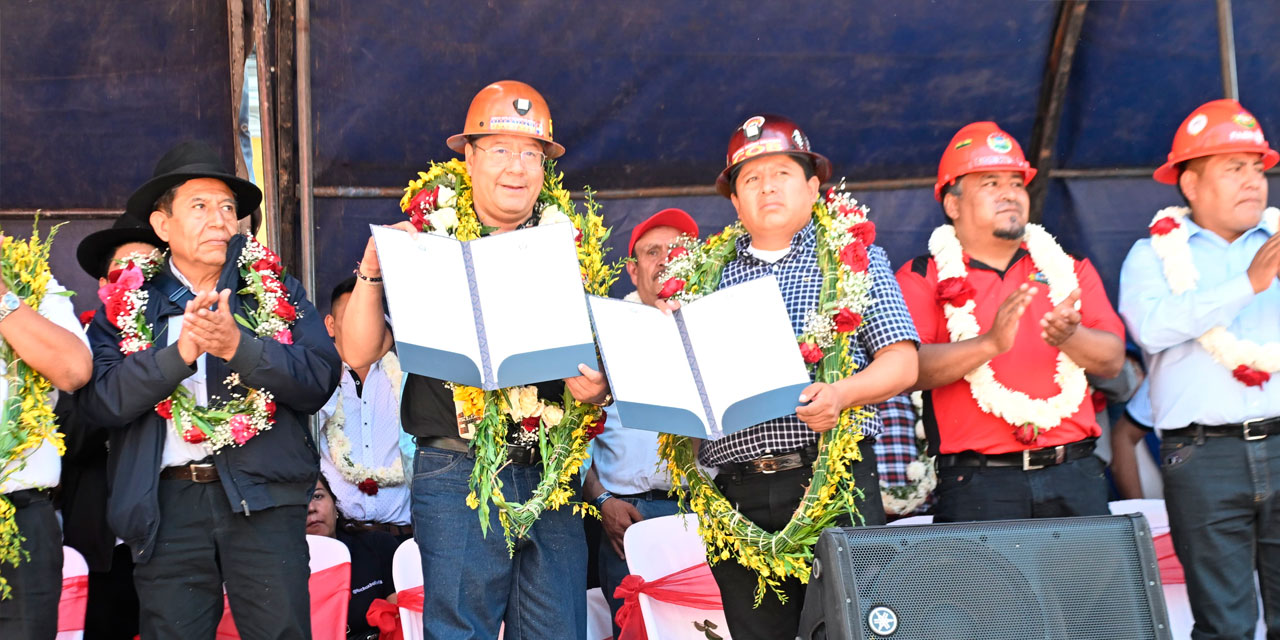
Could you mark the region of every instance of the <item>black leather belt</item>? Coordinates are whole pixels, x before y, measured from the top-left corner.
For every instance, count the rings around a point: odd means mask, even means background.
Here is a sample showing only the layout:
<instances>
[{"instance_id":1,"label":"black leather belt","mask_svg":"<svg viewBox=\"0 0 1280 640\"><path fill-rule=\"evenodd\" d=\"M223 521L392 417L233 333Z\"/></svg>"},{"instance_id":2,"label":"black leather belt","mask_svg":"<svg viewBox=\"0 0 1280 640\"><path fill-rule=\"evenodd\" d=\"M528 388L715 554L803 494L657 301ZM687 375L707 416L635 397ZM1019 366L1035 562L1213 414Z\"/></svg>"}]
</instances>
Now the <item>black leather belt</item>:
<instances>
[{"instance_id":1,"label":"black leather belt","mask_svg":"<svg viewBox=\"0 0 1280 640\"><path fill-rule=\"evenodd\" d=\"M767 455L750 461L735 463L727 463L719 466L719 472L726 474L746 475L751 474L768 474L810 466L817 458L817 446L811 446L802 449L782 454Z\"/></svg>"},{"instance_id":2,"label":"black leather belt","mask_svg":"<svg viewBox=\"0 0 1280 640\"><path fill-rule=\"evenodd\" d=\"M161 470L159 477L163 479L179 479L186 480L196 483L210 483L218 481L219 475L216 466L210 462L198 462L192 464L167 467Z\"/></svg>"},{"instance_id":3,"label":"black leather belt","mask_svg":"<svg viewBox=\"0 0 1280 640\"><path fill-rule=\"evenodd\" d=\"M441 436L415 437L415 443L419 446L448 450L466 454L470 457L474 457L474 453L467 441L460 438ZM508 443L507 448L508 458L512 463L524 465L533 465L541 462L540 450L536 447L525 447Z\"/></svg>"},{"instance_id":4,"label":"black leather belt","mask_svg":"<svg viewBox=\"0 0 1280 640\"><path fill-rule=\"evenodd\" d=\"M1250 420L1240 423L1217 425L1203 425L1194 423L1187 427L1176 429L1165 430L1161 432L1162 437L1190 437L1194 438L1211 437L1239 437L1245 440L1259 440L1272 435L1280 435L1280 417Z\"/></svg>"},{"instance_id":5,"label":"black leather belt","mask_svg":"<svg viewBox=\"0 0 1280 640\"><path fill-rule=\"evenodd\" d=\"M1040 469L1091 456L1095 447L1096 437L1078 442L1062 445L1002 454L983 454L973 451L938 456L938 467L960 466L965 467L1020 467L1024 471Z\"/></svg>"}]
</instances>

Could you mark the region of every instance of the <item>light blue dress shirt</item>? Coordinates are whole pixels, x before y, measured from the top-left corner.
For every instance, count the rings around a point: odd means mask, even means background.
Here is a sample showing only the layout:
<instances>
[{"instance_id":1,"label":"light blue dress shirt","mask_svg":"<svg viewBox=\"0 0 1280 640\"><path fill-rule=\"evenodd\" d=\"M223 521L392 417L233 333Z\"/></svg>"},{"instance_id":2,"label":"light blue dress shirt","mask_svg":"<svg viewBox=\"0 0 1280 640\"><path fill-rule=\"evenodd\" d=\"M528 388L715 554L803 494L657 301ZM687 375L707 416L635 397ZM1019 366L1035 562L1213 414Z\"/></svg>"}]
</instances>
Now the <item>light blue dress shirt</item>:
<instances>
[{"instance_id":1,"label":"light blue dress shirt","mask_svg":"<svg viewBox=\"0 0 1280 640\"><path fill-rule=\"evenodd\" d=\"M1192 260L1199 274L1197 289L1174 296L1165 278L1162 263L1147 238L1137 241L1126 258L1121 271L1119 310L1137 344L1144 350L1148 366L1152 415L1156 429L1178 429L1196 423L1207 425L1238 423L1252 419L1280 416L1280 379L1274 379L1260 387L1246 386L1195 341L1214 326L1226 326L1236 337L1261 344L1280 341L1280 286L1273 280L1269 288L1255 295L1246 272L1255 255L1273 232L1260 223L1231 243L1194 223L1189 216L1182 220L1188 229Z\"/></svg>"}]
</instances>

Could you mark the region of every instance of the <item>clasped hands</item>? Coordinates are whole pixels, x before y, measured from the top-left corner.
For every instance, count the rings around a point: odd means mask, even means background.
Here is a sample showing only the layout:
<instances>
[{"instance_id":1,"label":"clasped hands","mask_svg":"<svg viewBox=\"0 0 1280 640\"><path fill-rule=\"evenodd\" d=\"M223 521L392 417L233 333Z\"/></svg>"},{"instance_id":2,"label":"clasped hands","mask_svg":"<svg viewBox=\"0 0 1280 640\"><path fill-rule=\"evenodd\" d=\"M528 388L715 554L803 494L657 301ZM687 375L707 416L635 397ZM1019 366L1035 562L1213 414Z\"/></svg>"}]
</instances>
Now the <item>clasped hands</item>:
<instances>
[{"instance_id":1,"label":"clasped hands","mask_svg":"<svg viewBox=\"0 0 1280 640\"><path fill-rule=\"evenodd\" d=\"M177 342L179 352L186 364L193 364L201 354L207 353L229 362L234 356L238 348L240 339L240 331L230 311L229 299L232 293L230 289L224 289L220 292L216 291L198 292L191 301L187 302L184 312L182 329Z\"/></svg>"}]
</instances>

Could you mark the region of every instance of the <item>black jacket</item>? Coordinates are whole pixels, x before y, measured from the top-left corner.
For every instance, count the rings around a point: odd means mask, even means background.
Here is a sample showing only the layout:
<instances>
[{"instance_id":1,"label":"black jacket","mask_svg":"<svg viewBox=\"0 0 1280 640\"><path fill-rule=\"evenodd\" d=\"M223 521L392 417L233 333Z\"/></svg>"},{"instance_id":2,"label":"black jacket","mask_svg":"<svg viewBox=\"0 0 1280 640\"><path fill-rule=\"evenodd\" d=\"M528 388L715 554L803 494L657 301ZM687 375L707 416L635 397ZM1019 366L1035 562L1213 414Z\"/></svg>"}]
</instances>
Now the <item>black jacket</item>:
<instances>
[{"instance_id":1,"label":"black jacket","mask_svg":"<svg viewBox=\"0 0 1280 640\"><path fill-rule=\"evenodd\" d=\"M283 281L300 316L292 327L293 345L256 337L240 325L241 341L230 363L207 354L205 372L211 404L229 396L223 381L232 372L239 373L243 384L272 392L277 406L274 425L242 446L226 446L214 458L229 505L234 511L247 513L285 505L306 505L318 476L318 456L306 419L324 405L336 386L341 372L341 361L315 307L307 301L300 282L289 276ZM196 366L186 364L170 342L165 318L182 313L189 291L172 275L167 264L143 286L150 296L144 313L157 346L126 356L119 351L120 334L100 309L88 331L94 358L94 372L90 383L77 393L80 409L89 423L110 429L108 524L130 546L136 562L145 563L151 556L159 523L158 487L164 439L169 425L154 410L154 405L169 396L183 380L196 372ZM246 238L237 234L228 245L228 257L217 286L237 291L241 288L236 260ZM254 300L248 295L232 295L230 302L233 315Z\"/></svg>"}]
</instances>

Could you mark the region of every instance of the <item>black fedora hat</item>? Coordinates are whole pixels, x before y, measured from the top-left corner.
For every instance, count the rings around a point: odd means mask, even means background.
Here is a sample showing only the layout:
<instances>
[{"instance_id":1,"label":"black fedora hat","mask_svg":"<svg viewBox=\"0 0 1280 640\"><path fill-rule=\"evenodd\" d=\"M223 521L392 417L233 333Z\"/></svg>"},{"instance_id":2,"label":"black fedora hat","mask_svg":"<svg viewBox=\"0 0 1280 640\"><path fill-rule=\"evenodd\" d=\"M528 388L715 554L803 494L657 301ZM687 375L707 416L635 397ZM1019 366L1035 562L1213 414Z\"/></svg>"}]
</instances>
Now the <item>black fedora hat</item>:
<instances>
[{"instance_id":1,"label":"black fedora hat","mask_svg":"<svg viewBox=\"0 0 1280 640\"><path fill-rule=\"evenodd\" d=\"M125 215L149 224L150 214L155 208L156 201L171 187L194 178L214 178L223 181L233 192L237 201L237 218L244 218L257 209L262 199L262 194L256 185L235 175L224 168L218 155L209 145L198 141L187 141L179 144L165 154L158 162L153 173L153 177L136 190L130 197L126 206Z\"/></svg>"},{"instance_id":2,"label":"black fedora hat","mask_svg":"<svg viewBox=\"0 0 1280 640\"><path fill-rule=\"evenodd\" d=\"M121 215L116 220L112 227L92 233L84 238L77 247L76 254L77 261L84 271L94 278L106 277L109 270L107 261L120 246L135 242L147 243L162 249L167 245L157 236L148 222L140 221L127 215Z\"/></svg>"}]
</instances>

